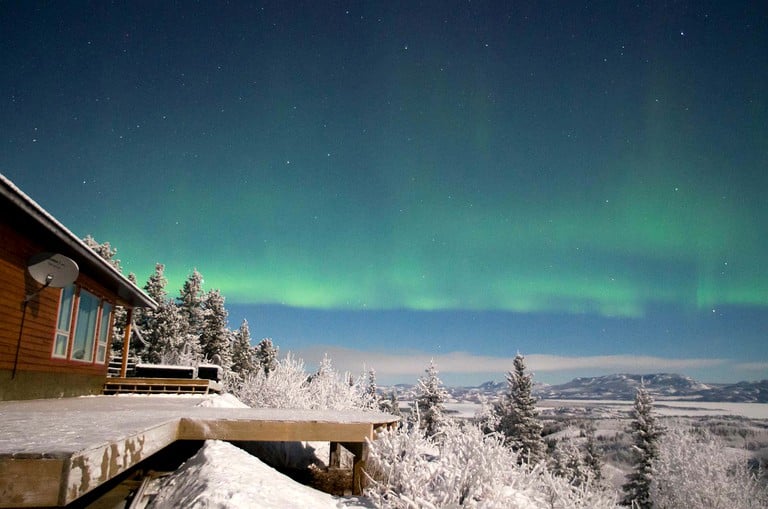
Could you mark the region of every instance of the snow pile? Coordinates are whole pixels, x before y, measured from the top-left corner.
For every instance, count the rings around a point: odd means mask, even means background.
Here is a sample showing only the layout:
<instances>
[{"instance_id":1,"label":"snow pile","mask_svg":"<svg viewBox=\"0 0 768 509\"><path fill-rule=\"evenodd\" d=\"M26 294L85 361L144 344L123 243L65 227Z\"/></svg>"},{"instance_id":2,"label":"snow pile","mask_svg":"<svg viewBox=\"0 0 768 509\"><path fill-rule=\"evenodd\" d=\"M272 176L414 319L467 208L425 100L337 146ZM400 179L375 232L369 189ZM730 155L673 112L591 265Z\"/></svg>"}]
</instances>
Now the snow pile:
<instances>
[{"instance_id":1,"label":"snow pile","mask_svg":"<svg viewBox=\"0 0 768 509\"><path fill-rule=\"evenodd\" d=\"M165 480L158 495L149 507L154 509L196 508L220 509L227 508L280 508L297 507L315 509L349 507L365 508L354 499L337 498L297 483L268 466L255 457L229 443L220 441L206 441L202 448L173 474Z\"/></svg>"},{"instance_id":2,"label":"snow pile","mask_svg":"<svg viewBox=\"0 0 768 509\"><path fill-rule=\"evenodd\" d=\"M228 393L210 396L195 406L201 407L222 408L251 408L233 395Z\"/></svg>"}]
</instances>

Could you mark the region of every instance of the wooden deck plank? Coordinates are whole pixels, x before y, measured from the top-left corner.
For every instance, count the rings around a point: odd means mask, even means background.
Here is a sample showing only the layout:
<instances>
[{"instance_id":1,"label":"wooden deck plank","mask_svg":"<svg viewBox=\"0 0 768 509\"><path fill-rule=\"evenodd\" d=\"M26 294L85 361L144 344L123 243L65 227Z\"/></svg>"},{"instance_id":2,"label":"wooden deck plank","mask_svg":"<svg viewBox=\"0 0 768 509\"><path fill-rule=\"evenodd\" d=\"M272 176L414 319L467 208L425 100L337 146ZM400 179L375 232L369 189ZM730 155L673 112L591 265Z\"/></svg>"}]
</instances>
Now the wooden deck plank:
<instances>
[{"instance_id":1,"label":"wooden deck plank","mask_svg":"<svg viewBox=\"0 0 768 509\"><path fill-rule=\"evenodd\" d=\"M179 439L188 440L197 440L214 439L228 441L317 441L362 442L366 438L373 439L373 425L369 423L343 423L308 421L268 421L245 419L196 419L182 418L179 427Z\"/></svg>"}]
</instances>

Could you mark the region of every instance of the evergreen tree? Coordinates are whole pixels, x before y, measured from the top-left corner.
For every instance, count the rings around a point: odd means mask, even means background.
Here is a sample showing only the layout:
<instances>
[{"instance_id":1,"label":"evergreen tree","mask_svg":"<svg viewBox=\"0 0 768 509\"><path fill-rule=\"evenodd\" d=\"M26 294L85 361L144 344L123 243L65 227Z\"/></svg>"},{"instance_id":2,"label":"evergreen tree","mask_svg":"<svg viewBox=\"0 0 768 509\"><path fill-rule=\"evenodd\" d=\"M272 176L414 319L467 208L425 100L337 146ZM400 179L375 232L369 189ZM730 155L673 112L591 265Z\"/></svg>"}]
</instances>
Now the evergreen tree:
<instances>
[{"instance_id":1,"label":"evergreen tree","mask_svg":"<svg viewBox=\"0 0 768 509\"><path fill-rule=\"evenodd\" d=\"M387 413L394 416L402 418L402 412L401 412L396 392L393 390L388 398L381 399L379 405L379 410L382 412Z\"/></svg>"},{"instance_id":2,"label":"evergreen tree","mask_svg":"<svg viewBox=\"0 0 768 509\"><path fill-rule=\"evenodd\" d=\"M497 423L498 429L505 437L505 441L518 455L518 461L522 464L534 465L544 458L545 445L542 436L543 427L538 418L538 411L536 407L537 400L532 394L533 383L531 374L527 374L523 355L517 354L513 362L513 370L507 373L508 391L494 407L498 417Z\"/></svg>"},{"instance_id":3,"label":"evergreen tree","mask_svg":"<svg viewBox=\"0 0 768 509\"><path fill-rule=\"evenodd\" d=\"M112 248L109 242L99 243L90 235L87 235L83 240L84 243L106 261L119 272L122 273L121 261L116 258L117 250L116 248Z\"/></svg>"},{"instance_id":4,"label":"evergreen tree","mask_svg":"<svg viewBox=\"0 0 768 509\"><path fill-rule=\"evenodd\" d=\"M143 343L140 354L144 361L155 363L167 362L167 356L176 356L184 347L184 323L175 303L169 299L166 290L167 280L164 275L164 264L157 263L153 274L149 278L143 289L158 303L157 309L140 308L137 310L136 323L141 332Z\"/></svg>"},{"instance_id":5,"label":"evergreen tree","mask_svg":"<svg viewBox=\"0 0 768 509\"><path fill-rule=\"evenodd\" d=\"M230 368L232 363L231 342L232 344L231 332L228 328L228 314L224 305L224 299L219 290L211 290L204 295L203 302L203 323L199 339L203 356L226 369Z\"/></svg>"},{"instance_id":6,"label":"evergreen tree","mask_svg":"<svg viewBox=\"0 0 768 509\"><path fill-rule=\"evenodd\" d=\"M232 345L232 371L244 377L257 371L257 366L254 357L254 351L250 344L251 340L248 322L244 319L239 328L234 334L234 339Z\"/></svg>"},{"instance_id":7,"label":"evergreen tree","mask_svg":"<svg viewBox=\"0 0 768 509\"><path fill-rule=\"evenodd\" d=\"M653 465L659 455L658 443L663 433L653 414L653 400L645 387L644 380L637 390L631 415L630 431L633 441L632 451L634 458L633 471L627 475L627 483L623 484L624 497L621 502L624 505L645 509L651 509L653 505L650 494L651 487L653 480Z\"/></svg>"},{"instance_id":8,"label":"evergreen tree","mask_svg":"<svg viewBox=\"0 0 768 509\"><path fill-rule=\"evenodd\" d=\"M199 341L205 319L203 305L203 289L202 291L203 277L195 268L192 273L188 276L183 285L178 303L183 317L186 323L186 334L190 336L189 340Z\"/></svg>"},{"instance_id":9,"label":"evergreen tree","mask_svg":"<svg viewBox=\"0 0 768 509\"><path fill-rule=\"evenodd\" d=\"M552 454L552 473L567 480L572 486L580 486L586 483L590 479L590 475L586 466L582 460L580 452L576 444L569 438L554 444L554 450Z\"/></svg>"},{"instance_id":10,"label":"evergreen tree","mask_svg":"<svg viewBox=\"0 0 768 509\"><path fill-rule=\"evenodd\" d=\"M425 371L426 375L422 377L418 380L416 400L417 409L419 413L420 425L426 436L434 436L438 431L443 421L444 405L447 394L438 375L438 372L432 360Z\"/></svg>"},{"instance_id":11,"label":"evergreen tree","mask_svg":"<svg viewBox=\"0 0 768 509\"><path fill-rule=\"evenodd\" d=\"M159 302L157 309L148 316L144 330L144 338L147 344L142 356L145 360L152 363L187 364L197 356L194 355L186 362L181 362L187 351L183 320L176 304L170 298ZM197 348L192 351L197 352Z\"/></svg>"},{"instance_id":12,"label":"evergreen tree","mask_svg":"<svg viewBox=\"0 0 768 509\"><path fill-rule=\"evenodd\" d=\"M268 377L270 373L274 372L277 367L277 360L279 348L273 345L271 338L264 338L259 342L255 348L255 359L259 370L264 373L265 377Z\"/></svg>"},{"instance_id":13,"label":"evergreen tree","mask_svg":"<svg viewBox=\"0 0 768 509\"><path fill-rule=\"evenodd\" d=\"M595 427L593 422L589 421L586 426L585 432L586 438L586 442L583 463L589 471L594 485L598 487L602 487L604 481L602 472L603 462L602 454L599 449L595 437Z\"/></svg>"},{"instance_id":14,"label":"evergreen tree","mask_svg":"<svg viewBox=\"0 0 768 509\"><path fill-rule=\"evenodd\" d=\"M367 397L370 401L372 408L377 408L379 405L379 399L377 391L376 376L375 370L371 367L368 371L368 381L365 392Z\"/></svg>"},{"instance_id":15,"label":"evergreen tree","mask_svg":"<svg viewBox=\"0 0 768 509\"><path fill-rule=\"evenodd\" d=\"M165 266L157 262L154 273L149 278L144 287L145 292L154 300L159 303L166 300L168 296L166 289L167 284L167 280L164 275Z\"/></svg>"}]
</instances>

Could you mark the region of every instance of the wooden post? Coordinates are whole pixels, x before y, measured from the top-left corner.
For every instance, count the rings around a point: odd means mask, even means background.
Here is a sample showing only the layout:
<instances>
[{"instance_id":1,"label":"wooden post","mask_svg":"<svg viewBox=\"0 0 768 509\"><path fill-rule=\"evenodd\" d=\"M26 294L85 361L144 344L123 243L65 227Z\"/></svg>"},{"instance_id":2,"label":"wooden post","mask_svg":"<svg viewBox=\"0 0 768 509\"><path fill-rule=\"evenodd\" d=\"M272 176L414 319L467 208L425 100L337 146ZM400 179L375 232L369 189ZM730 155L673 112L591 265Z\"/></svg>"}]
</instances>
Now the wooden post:
<instances>
[{"instance_id":1,"label":"wooden post","mask_svg":"<svg viewBox=\"0 0 768 509\"><path fill-rule=\"evenodd\" d=\"M330 442L329 467L334 468L339 468L341 464L340 461L340 453L341 455L340 444L337 442Z\"/></svg>"},{"instance_id":2,"label":"wooden post","mask_svg":"<svg viewBox=\"0 0 768 509\"><path fill-rule=\"evenodd\" d=\"M133 309L128 307L126 317L126 323L124 332L123 345L121 364L120 377L124 379L127 375L127 366L129 351L131 332L131 325Z\"/></svg>"},{"instance_id":3,"label":"wooden post","mask_svg":"<svg viewBox=\"0 0 768 509\"><path fill-rule=\"evenodd\" d=\"M365 442L349 442L341 444L354 455L353 465L352 488L354 495L362 495L366 484L366 479L364 470L368 453L368 444Z\"/></svg>"}]
</instances>

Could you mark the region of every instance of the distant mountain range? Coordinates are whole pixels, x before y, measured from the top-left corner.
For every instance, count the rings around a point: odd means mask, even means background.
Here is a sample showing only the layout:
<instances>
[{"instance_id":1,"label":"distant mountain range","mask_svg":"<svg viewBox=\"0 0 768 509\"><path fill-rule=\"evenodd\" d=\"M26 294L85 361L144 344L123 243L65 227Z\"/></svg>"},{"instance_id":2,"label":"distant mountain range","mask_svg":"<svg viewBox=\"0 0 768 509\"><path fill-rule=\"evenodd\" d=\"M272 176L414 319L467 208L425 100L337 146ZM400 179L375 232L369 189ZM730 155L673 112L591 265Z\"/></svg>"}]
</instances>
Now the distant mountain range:
<instances>
[{"instance_id":1,"label":"distant mountain range","mask_svg":"<svg viewBox=\"0 0 768 509\"><path fill-rule=\"evenodd\" d=\"M581 377L560 385L543 385L536 387L535 394L541 398L554 399L615 399L619 400L634 399L635 393L642 380L650 394L659 400L679 399L718 402L768 402L768 379L757 382L741 382L733 384L705 384L690 377L677 374L660 373L643 375L617 374L595 377Z\"/></svg>"},{"instance_id":2,"label":"distant mountain range","mask_svg":"<svg viewBox=\"0 0 768 509\"><path fill-rule=\"evenodd\" d=\"M534 395L540 398L549 399L633 400L642 379L648 391L656 400L684 400L714 402L749 402L768 403L768 380L753 382L742 382L731 384L705 384L685 375L663 373L642 375L626 374L616 374L594 377L580 377L560 385L534 384ZM451 387L447 389L453 398L464 400L478 400L482 397L495 397L507 390L507 382L486 382L476 387ZM408 392L413 388L398 387L398 393Z\"/></svg>"}]
</instances>

